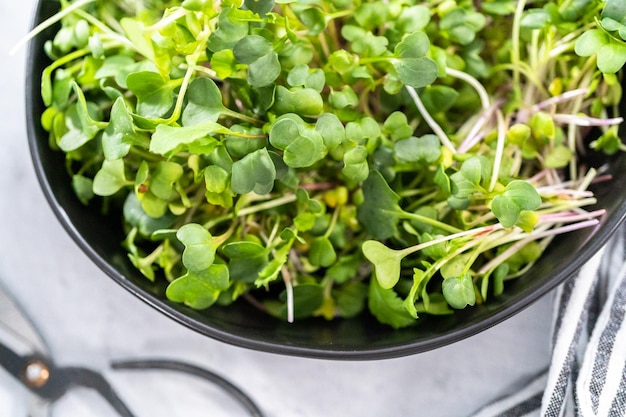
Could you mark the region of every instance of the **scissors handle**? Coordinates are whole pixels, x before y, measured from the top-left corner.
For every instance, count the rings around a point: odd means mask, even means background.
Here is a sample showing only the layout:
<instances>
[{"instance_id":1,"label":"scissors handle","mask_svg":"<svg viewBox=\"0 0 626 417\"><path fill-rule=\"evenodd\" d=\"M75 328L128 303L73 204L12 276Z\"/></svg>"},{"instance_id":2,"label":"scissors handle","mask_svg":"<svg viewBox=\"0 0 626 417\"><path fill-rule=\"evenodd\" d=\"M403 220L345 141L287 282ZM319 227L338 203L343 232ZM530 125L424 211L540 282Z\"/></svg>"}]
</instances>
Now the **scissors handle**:
<instances>
[{"instance_id":1,"label":"scissors handle","mask_svg":"<svg viewBox=\"0 0 626 417\"><path fill-rule=\"evenodd\" d=\"M242 405L251 417L264 417L261 411L248 395L232 383L220 376L206 369L187 363L178 361L161 359L147 359L145 360L136 360L116 361L112 363L112 368L118 370L165 370L177 372L197 377L213 383L220 387L233 398Z\"/></svg>"},{"instance_id":2,"label":"scissors handle","mask_svg":"<svg viewBox=\"0 0 626 417\"><path fill-rule=\"evenodd\" d=\"M121 417L135 417L116 392L111 385L100 373L86 368L78 367L65 367L56 369L59 374L67 381L69 385L79 386L92 389L99 393L118 414Z\"/></svg>"},{"instance_id":3,"label":"scissors handle","mask_svg":"<svg viewBox=\"0 0 626 417\"><path fill-rule=\"evenodd\" d=\"M8 371L12 376L37 395L49 401L53 401L59 398L67 391L69 384L62 374L58 373L54 365L42 355L35 354L25 355L20 355L0 341L0 365Z\"/></svg>"},{"instance_id":4,"label":"scissors handle","mask_svg":"<svg viewBox=\"0 0 626 417\"><path fill-rule=\"evenodd\" d=\"M92 370L80 367L58 367L41 355L19 355L7 346L0 342L0 363L8 372L42 400L52 403L59 399L73 386L80 386L92 389L99 393L121 417L134 417L133 413L127 407L106 379L100 374Z\"/></svg>"}]
</instances>

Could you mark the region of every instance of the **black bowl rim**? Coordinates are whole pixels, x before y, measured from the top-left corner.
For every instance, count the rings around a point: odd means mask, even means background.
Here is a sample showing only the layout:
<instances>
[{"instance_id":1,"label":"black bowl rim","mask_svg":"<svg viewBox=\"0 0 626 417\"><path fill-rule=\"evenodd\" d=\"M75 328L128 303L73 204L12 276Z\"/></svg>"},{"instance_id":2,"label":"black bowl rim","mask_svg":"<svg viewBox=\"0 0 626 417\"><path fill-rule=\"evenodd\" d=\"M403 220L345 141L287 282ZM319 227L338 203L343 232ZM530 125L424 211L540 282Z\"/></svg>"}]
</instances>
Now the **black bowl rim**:
<instances>
[{"instance_id":1,"label":"black bowl rim","mask_svg":"<svg viewBox=\"0 0 626 417\"><path fill-rule=\"evenodd\" d=\"M359 350L323 349L263 341L240 336L213 328L195 320L153 294L140 288L101 258L81 235L57 198L46 176L40 155L37 150L35 136L39 121L33 111L35 104L34 97L40 90L38 78L34 76L33 71L27 71L25 79L25 103L28 144L36 176L45 198L59 222L75 243L103 272L132 294L153 308L175 321L196 332L222 342L239 347L270 353L318 359L347 360L380 360L406 356L433 350L468 338L501 323L525 309L571 277L583 266L585 259L591 259L605 244L626 217L626 199L621 201L616 212L621 215L606 218L591 234L587 244L579 252L578 262L571 263L551 277L542 281L530 291L519 294L510 302L480 321L467 323L431 338L384 348L364 348ZM27 65L34 60L36 55L42 53L30 42L27 53ZM33 28L38 24L44 1L39 0L33 18Z\"/></svg>"}]
</instances>

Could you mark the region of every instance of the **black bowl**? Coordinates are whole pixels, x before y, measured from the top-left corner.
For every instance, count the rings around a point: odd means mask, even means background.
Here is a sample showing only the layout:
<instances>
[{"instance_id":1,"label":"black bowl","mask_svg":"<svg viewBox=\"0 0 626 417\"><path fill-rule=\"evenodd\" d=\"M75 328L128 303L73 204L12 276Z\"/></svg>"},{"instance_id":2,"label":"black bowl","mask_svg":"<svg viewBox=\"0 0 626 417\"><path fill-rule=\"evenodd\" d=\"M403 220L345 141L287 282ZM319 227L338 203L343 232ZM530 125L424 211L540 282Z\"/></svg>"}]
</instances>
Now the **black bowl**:
<instances>
[{"instance_id":1,"label":"black bowl","mask_svg":"<svg viewBox=\"0 0 626 417\"><path fill-rule=\"evenodd\" d=\"M49 204L65 229L89 258L99 266L107 275L140 299L176 321L202 334L227 343L256 350L296 356L332 359L380 359L404 356L438 348L471 336L503 321L524 309L570 277L599 250L626 216L626 201L622 187L612 181L600 184L594 189L599 203L607 212L597 227L574 232L558 237L539 261L523 276L507 285L502 296L487 303L443 318L430 317L413 327L397 330L381 325L367 315L357 318L331 322L323 320L305 320L290 324L282 322L260 313L245 303L237 304L226 308L214 307L201 312L167 301L164 295L164 285L154 285L139 274L129 261L121 242L124 238L119 218L112 215L104 218L98 209L84 206L76 197L66 173L63 153L51 151L48 145L48 135L40 126L40 118L44 109L40 94L41 73L49 61L42 51L44 42L53 35L53 28L37 36L29 47L26 86L26 111L29 143L35 170ZM43 0L38 3L34 23L40 23L58 9L58 1ZM618 178L626 171L626 155L619 155L608 160L608 173Z\"/></svg>"}]
</instances>

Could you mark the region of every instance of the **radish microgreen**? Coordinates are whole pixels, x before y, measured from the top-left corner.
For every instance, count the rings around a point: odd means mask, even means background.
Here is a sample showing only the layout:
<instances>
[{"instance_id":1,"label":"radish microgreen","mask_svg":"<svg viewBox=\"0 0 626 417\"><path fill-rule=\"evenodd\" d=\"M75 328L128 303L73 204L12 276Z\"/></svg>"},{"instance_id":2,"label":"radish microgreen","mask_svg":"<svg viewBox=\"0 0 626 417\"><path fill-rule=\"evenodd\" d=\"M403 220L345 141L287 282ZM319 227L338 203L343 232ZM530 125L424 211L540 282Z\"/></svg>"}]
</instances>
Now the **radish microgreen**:
<instances>
[{"instance_id":1,"label":"radish microgreen","mask_svg":"<svg viewBox=\"0 0 626 417\"><path fill-rule=\"evenodd\" d=\"M603 210L585 211L596 202L588 188L597 170L578 157L591 130L590 148L610 154L626 149L619 137L622 68L626 60L626 0L536 1L425 1L264 0L256 1L152 0L144 1L62 0L60 12L34 30L33 36L56 22L60 28L44 48L53 63L42 72L43 126L49 133L52 148L65 152L72 185L84 204L100 201L111 211L118 205L127 233L123 244L133 265L150 281L165 280L168 299L199 309L246 300L267 313L288 321L308 317L353 317L367 310L381 322L396 328L413 325L421 315L453 314L455 310L485 303L503 293L506 281L520 276L532 266L555 235L596 225Z\"/></svg>"}]
</instances>

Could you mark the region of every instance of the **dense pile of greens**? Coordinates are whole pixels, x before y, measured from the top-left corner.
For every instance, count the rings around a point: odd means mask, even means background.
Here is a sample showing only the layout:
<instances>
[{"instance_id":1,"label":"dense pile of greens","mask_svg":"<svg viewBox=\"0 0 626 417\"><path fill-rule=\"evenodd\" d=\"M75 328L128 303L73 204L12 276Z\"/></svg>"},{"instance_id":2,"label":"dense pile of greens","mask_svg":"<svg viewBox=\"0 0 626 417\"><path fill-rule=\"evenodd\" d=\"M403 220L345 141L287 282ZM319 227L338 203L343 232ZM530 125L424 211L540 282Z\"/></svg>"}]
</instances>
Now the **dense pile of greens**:
<instances>
[{"instance_id":1,"label":"dense pile of greens","mask_svg":"<svg viewBox=\"0 0 626 417\"><path fill-rule=\"evenodd\" d=\"M354 317L367 309L381 322L398 328L414 324L419 314L447 314L501 294L505 281L519 276L537 260L554 235L596 224L603 211L584 210L596 201L587 186L602 177L595 168L582 166L577 155L590 145L582 140L594 131L593 149L611 154L623 149L618 133L617 106L622 97L619 73L626 60L626 0L487 1L335 0L183 0L83 0L63 1L61 11L41 27L60 21L61 27L45 48L54 63L43 72L42 95L47 108L41 119L53 147L66 153L69 174L78 197L85 202L122 200L129 260L150 280L168 280L167 298L199 310L244 298L269 314L289 320L313 316Z\"/></svg>"}]
</instances>

